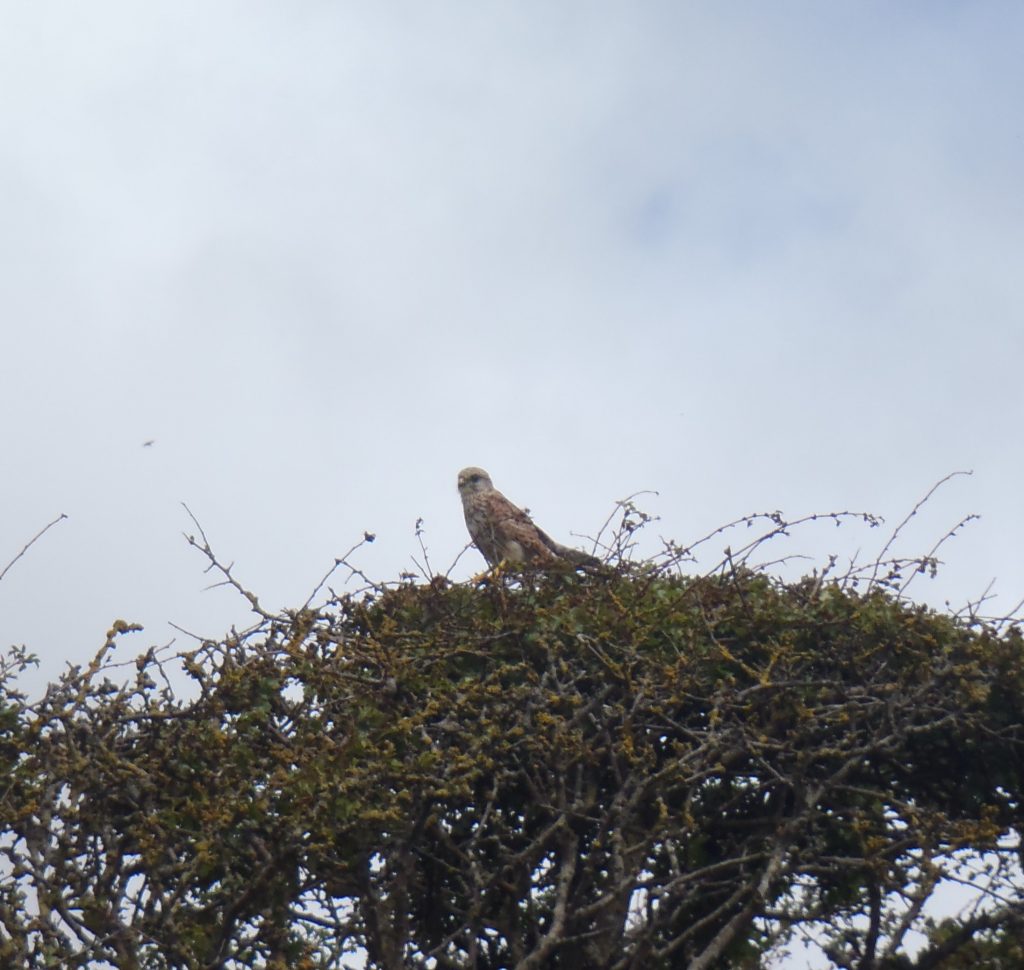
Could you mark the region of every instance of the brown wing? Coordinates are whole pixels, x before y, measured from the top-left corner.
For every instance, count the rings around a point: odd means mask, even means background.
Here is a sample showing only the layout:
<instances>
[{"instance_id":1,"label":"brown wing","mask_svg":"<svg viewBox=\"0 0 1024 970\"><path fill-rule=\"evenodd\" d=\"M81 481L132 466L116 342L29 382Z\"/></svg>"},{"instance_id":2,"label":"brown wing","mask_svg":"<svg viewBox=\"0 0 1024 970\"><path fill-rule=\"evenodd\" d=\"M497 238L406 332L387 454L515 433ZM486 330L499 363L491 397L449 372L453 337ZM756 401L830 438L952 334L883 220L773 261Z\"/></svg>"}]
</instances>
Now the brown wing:
<instances>
[{"instance_id":1,"label":"brown wing","mask_svg":"<svg viewBox=\"0 0 1024 970\"><path fill-rule=\"evenodd\" d=\"M484 495L487 519L495 544L500 550L500 558L531 563L551 563L559 558L549 544L551 540L536 526L525 512L516 506L497 490L491 490Z\"/></svg>"},{"instance_id":2,"label":"brown wing","mask_svg":"<svg viewBox=\"0 0 1024 970\"><path fill-rule=\"evenodd\" d=\"M598 560L582 551L561 545L536 526L526 512L512 503L488 481L481 488L479 478L486 478L486 473L479 472L475 480L460 481L466 525L474 544L491 567L503 561L545 566L561 563L567 563L589 570L601 567Z\"/></svg>"}]
</instances>

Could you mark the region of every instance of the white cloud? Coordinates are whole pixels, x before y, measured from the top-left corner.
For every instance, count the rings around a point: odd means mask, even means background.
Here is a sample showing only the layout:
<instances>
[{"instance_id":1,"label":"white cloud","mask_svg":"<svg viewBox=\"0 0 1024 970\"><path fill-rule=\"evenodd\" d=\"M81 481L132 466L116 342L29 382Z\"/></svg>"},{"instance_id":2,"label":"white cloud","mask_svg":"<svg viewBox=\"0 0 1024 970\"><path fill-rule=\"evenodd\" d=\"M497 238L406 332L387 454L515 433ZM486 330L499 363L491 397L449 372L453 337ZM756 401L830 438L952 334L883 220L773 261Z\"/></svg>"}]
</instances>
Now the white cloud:
<instances>
[{"instance_id":1,"label":"white cloud","mask_svg":"<svg viewBox=\"0 0 1024 970\"><path fill-rule=\"evenodd\" d=\"M1020 400L1022 258L1019 9L1009 4L802 5L530 4L508 7L145 3L7 5L0 14L0 224L3 437L8 515L0 527L0 548L13 550L59 510L71 516L0 585L6 639L79 660L116 613L143 620L154 643L169 635L168 618L213 634L239 606L203 593L200 565L176 534L188 525L177 503L187 499L228 557L273 604L293 600L367 527L380 534L366 561L390 576L408 563L415 517L425 516L436 561L445 563L465 541L452 478L462 464L481 463L556 534L597 529L612 501L637 488L659 488L664 531L685 540L750 509L863 507L898 516L940 475L966 465L977 475L948 489L935 509L935 533L973 509L986 518L949 551L957 566L931 596L976 594L994 574L1010 600L1024 585L1017 560Z\"/></svg>"}]
</instances>

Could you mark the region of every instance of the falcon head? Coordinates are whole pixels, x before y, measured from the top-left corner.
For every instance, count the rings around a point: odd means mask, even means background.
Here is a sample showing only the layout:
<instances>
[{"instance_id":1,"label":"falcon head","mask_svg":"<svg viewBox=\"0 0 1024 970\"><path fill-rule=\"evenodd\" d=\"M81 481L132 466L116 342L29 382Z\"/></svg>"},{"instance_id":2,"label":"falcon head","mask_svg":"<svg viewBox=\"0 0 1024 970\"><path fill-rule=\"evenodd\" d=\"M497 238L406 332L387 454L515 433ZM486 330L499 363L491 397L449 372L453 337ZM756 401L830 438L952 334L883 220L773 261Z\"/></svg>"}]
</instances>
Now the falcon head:
<instances>
[{"instance_id":1,"label":"falcon head","mask_svg":"<svg viewBox=\"0 0 1024 970\"><path fill-rule=\"evenodd\" d=\"M460 471L458 475L458 491L463 495L493 489L493 484L490 477L486 471L479 467L471 466Z\"/></svg>"}]
</instances>

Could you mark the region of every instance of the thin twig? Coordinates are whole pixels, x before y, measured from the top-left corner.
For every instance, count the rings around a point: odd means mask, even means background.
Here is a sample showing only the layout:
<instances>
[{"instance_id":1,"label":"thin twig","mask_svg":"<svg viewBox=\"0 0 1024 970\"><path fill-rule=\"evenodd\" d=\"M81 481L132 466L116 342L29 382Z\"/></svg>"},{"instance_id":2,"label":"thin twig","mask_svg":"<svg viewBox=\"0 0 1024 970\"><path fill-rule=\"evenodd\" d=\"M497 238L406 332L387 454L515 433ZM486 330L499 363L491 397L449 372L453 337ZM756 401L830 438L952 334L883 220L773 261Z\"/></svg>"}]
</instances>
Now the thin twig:
<instances>
[{"instance_id":1,"label":"thin twig","mask_svg":"<svg viewBox=\"0 0 1024 970\"><path fill-rule=\"evenodd\" d=\"M193 535L183 534L190 545L200 550L207 558L210 564L206 570L216 569L225 577L223 581L210 585L207 589L215 588L226 585L231 586L243 596L249 603L253 611L265 620L271 620L272 616L263 609L255 594L243 587L231 574L234 563L227 566L222 565L216 557L201 525L186 503L182 502L183 507L195 525L202 539L202 543L198 542Z\"/></svg>"},{"instance_id":2,"label":"thin twig","mask_svg":"<svg viewBox=\"0 0 1024 970\"><path fill-rule=\"evenodd\" d=\"M340 566L344 565L351 569L347 561L348 557L364 545L374 542L376 537L374 533L366 531L361 539L340 557L336 558L333 564L319 581L303 605L303 609L307 609L331 576Z\"/></svg>"},{"instance_id":3,"label":"thin twig","mask_svg":"<svg viewBox=\"0 0 1024 970\"><path fill-rule=\"evenodd\" d=\"M49 523L33 537L29 541L21 550L4 568L0 573L0 580L2 580L7 573L16 562L26 553L28 549L52 527L69 516L62 512L59 516Z\"/></svg>"},{"instance_id":4,"label":"thin twig","mask_svg":"<svg viewBox=\"0 0 1024 970\"><path fill-rule=\"evenodd\" d=\"M973 475L973 471L967 470L961 470L949 473L933 485L929 490L914 506L901 522L895 528L884 546L876 558L875 570L872 574L869 585L874 586L878 568L885 563L885 557L907 524L930 499L933 494L946 483L955 477Z\"/></svg>"}]
</instances>

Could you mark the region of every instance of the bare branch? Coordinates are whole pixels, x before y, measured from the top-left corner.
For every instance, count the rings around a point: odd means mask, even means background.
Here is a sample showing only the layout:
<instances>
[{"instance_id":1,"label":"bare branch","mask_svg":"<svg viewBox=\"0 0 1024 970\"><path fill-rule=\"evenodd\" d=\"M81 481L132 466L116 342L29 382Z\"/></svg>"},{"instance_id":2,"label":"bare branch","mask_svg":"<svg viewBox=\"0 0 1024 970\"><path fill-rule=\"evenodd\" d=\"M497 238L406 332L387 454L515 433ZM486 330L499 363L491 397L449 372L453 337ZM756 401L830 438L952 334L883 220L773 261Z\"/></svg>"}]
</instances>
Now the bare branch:
<instances>
[{"instance_id":1,"label":"bare branch","mask_svg":"<svg viewBox=\"0 0 1024 970\"><path fill-rule=\"evenodd\" d=\"M201 543L193 536L186 533L183 534L190 546L198 549L205 555L209 562L208 571L215 569L223 575L224 581L210 585L207 589L216 588L222 586L230 586L242 595L248 602L253 612L265 620L269 620L273 617L264 610L260 604L256 595L241 585L231 573L234 563L224 566L216 557L201 525L186 503L182 502L182 506L196 527L201 538Z\"/></svg>"},{"instance_id":2,"label":"bare branch","mask_svg":"<svg viewBox=\"0 0 1024 970\"><path fill-rule=\"evenodd\" d=\"M34 536L28 542L21 550L0 572L0 580L2 580L14 564L27 552L29 548L51 528L59 522L67 518L67 514L61 513L59 516L50 522Z\"/></svg>"}]
</instances>

